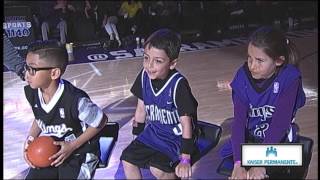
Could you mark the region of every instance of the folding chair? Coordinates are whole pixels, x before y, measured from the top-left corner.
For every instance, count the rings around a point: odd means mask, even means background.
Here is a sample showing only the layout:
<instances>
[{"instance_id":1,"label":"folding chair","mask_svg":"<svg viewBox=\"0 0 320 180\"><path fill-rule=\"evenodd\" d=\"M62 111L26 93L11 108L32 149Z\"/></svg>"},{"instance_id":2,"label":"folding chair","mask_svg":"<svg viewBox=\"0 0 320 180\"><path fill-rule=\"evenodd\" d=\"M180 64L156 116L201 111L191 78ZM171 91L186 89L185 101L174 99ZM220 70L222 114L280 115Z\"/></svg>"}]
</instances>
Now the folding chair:
<instances>
[{"instance_id":1,"label":"folding chair","mask_svg":"<svg viewBox=\"0 0 320 180\"><path fill-rule=\"evenodd\" d=\"M195 162L205 155L217 145L220 139L222 131L222 128L219 126L202 121L198 121L199 135L197 141L197 146L200 152L201 153L197 154L193 157L193 161Z\"/></svg>"},{"instance_id":2,"label":"folding chair","mask_svg":"<svg viewBox=\"0 0 320 180\"><path fill-rule=\"evenodd\" d=\"M113 149L118 138L119 126L120 125L116 122L107 122L107 123L104 128L100 131L98 135L100 136L99 142L100 146L100 153L101 151L100 157L100 161L98 167L99 168L104 168L108 166L109 159L111 155Z\"/></svg>"}]
</instances>

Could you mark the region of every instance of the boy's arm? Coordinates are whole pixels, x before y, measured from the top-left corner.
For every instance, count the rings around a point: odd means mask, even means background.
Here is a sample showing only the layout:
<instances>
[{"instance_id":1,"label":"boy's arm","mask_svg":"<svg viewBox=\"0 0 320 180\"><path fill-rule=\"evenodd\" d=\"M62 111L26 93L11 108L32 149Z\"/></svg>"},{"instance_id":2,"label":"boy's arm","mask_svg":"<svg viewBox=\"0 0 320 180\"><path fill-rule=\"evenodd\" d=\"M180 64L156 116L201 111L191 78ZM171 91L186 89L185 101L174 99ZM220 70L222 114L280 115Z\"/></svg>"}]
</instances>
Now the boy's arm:
<instances>
[{"instance_id":1,"label":"boy's arm","mask_svg":"<svg viewBox=\"0 0 320 180\"><path fill-rule=\"evenodd\" d=\"M143 100L142 100L138 98L137 108L136 109L134 117L136 122L139 123L144 123L145 121L146 116L145 107Z\"/></svg>"},{"instance_id":2,"label":"boy's arm","mask_svg":"<svg viewBox=\"0 0 320 180\"><path fill-rule=\"evenodd\" d=\"M35 119L34 118L32 125L30 129L27 137L24 143L23 155L25 160L30 167L35 168L35 167L28 159L27 155L27 151L29 144L36 138L34 137L38 137L41 132L41 130L38 126Z\"/></svg>"},{"instance_id":3,"label":"boy's arm","mask_svg":"<svg viewBox=\"0 0 320 180\"><path fill-rule=\"evenodd\" d=\"M101 108L100 108L87 97L83 97L79 99L79 100L76 107L79 112L77 115L80 121L81 121L88 125L88 128L78 137L75 140L66 142L67 141L55 141L54 144L56 145L60 145L61 147L60 151L55 154L48 159L55 159L51 166L55 166L56 167L62 164L64 161L66 159L77 149L85 143L86 143L92 138L99 133L99 132L105 125L108 120L108 118L103 112Z\"/></svg>"},{"instance_id":4,"label":"boy's arm","mask_svg":"<svg viewBox=\"0 0 320 180\"><path fill-rule=\"evenodd\" d=\"M175 99L181 125L182 127L182 135L180 163L176 166L175 171L176 175L181 178L189 178L191 175L191 153L193 152L194 144L192 136L193 130L193 118L197 119L197 106L198 104L196 100L192 94L191 89L186 79L181 79L183 80L179 81L178 87L176 91L176 99Z\"/></svg>"},{"instance_id":5,"label":"boy's arm","mask_svg":"<svg viewBox=\"0 0 320 180\"><path fill-rule=\"evenodd\" d=\"M190 155L192 151L192 124L191 122L192 120L190 116L180 116L180 122L182 126L182 147L181 152L180 163L176 166L175 171L176 175L181 178L189 178L191 175L191 155Z\"/></svg>"},{"instance_id":6,"label":"boy's arm","mask_svg":"<svg viewBox=\"0 0 320 180\"><path fill-rule=\"evenodd\" d=\"M104 114L103 113L103 117L98 127L93 127L89 126L84 132L83 134L82 134L77 138L73 141L72 140L72 144L74 148L74 150L77 149L85 143L87 142L93 137L97 134L99 133L99 132L105 125L108 120L108 117Z\"/></svg>"},{"instance_id":7,"label":"boy's arm","mask_svg":"<svg viewBox=\"0 0 320 180\"><path fill-rule=\"evenodd\" d=\"M193 146L193 141L192 137L193 129L193 120L197 120L197 108L198 104L191 91L191 89L186 79L182 79L179 83L176 91L176 95L175 99L181 125L182 125L182 146L181 148L182 158L187 157L190 159L190 155L193 150L192 148Z\"/></svg>"},{"instance_id":8,"label":"boy's arm","mask_svg":"<svg viewBox=\"0 0 320 180\"><path fill-rule=\"evenodd\" d=\"M138 98L137 108L136 109L134 117L132 119L132 127L133 125L132 134L135 135L139 135L144 129L145 125L145 121L146 115L145 108L143 100L142 100Z\"/></svg>"},{"instance_id":9,"label":"boy's arm","mask_svg":"<svg viewBox=\"0 0 320 180\"><path fill-rule=\"evenodd\" d=\"M187 116L182 116L181 115L180 120L182 127L182 138L185 139L191 139L192 137L192 128L191 117ZM182 153L181 156L182 158L186 158L191 159L190 154L184 153Z\"/></svg>"},{"instance_id":10,"label":"boy's arm","mask_svg":"<svg viewBox=\"0 0 320 180\"><path fill-rule=\"evenodd\" d=\"M77 149L85 143L87 142L97 134L98 134L101 129L105 126L107 121L108 121L108 117L103 113L102 109L101 109L88 98L81 98L78 103L79 118L87 124L88 124L88 128L77 138L71 143L74 148L73 150Z\"/></svg>"},{"instance_id":11,"label":"boy's arm","mask_svg":"<svg viewBox=\"0 0 320 180\"><path fill-rule=\"evenodd\" d=\"M137 76L130 90L134 96L138 98L137 106L136 109L134 117L131 119L133 128L132 131L133 135L138 135L144 130L145 124L145 120L146 116L145 107L143 99L142 90L142 75L143 69L142 69Z\"/></svg>"},{"instance_id":12,"label":"boy's arm","mask_svg":"<svg viewBox=\"0 0 320 180\"><path fill-rule=\"evenodd\" d=\"M27 137L29 138L30 136L34 138L39 136L39 135L41 132L41 130L37 124L35 119L34 118L32 125L30 129Z\"/></svg>"},{"instance_id":13,"label":"boy's arm","mask_svg":"<svg viewBox=\"0 0 320 180\"><path fill-rule=\"evenodd\" d=\"M60 151L55 154L49 158L49 160L54 159L54 160L51 164L51 166L53 166L57 167L63 163L71 154L73 152L85 143L86 143L93 137L99 133L99 132L105 125L108 120L108 118L104 113L98 126L96 127L89 126L80 136L73 141L68 142L62 141L55 141L54 144L56 145L60 145L61 147Z\"/></svg>"}]
</instances>

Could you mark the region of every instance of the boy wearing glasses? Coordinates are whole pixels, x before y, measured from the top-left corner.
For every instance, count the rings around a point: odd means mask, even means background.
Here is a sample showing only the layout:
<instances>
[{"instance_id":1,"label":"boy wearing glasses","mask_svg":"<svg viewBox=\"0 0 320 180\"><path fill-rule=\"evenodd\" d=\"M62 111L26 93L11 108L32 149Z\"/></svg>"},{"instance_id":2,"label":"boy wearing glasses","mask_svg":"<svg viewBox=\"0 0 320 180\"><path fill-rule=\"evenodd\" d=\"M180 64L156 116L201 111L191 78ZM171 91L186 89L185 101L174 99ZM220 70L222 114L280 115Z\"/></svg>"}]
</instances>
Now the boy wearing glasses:
<instances>
[{"instance_id":1,"label":"boy wearing glasses","mask_svg":"<svg viewBox=\"0 0 320 180\"><path fill-rule=\"evenodd\" d=\"M93 103L85 92L77 88L67 81L61 78L66 68L68 61L68 56L65 48L55 41L46 41L42 42L37 42L30 45L27 53L25 69L26 73L25 78L28 85L24 87L26 97L32 108L35 118L28 133L28 137L25 142L24 151L24 157L26 161L31 167L25 179L46 179L50 178L57 179L92 179L97 165L99 161L99 138L97 134L104 126L108 119L107 117L97 105ZM49 158L54 160L49 168L36 168L27 158L26 153L29 143L41 134L45 136L52 136L55 140L54 145L61 146L60 150L55 154Z\"/></svg>"}]
</instances>

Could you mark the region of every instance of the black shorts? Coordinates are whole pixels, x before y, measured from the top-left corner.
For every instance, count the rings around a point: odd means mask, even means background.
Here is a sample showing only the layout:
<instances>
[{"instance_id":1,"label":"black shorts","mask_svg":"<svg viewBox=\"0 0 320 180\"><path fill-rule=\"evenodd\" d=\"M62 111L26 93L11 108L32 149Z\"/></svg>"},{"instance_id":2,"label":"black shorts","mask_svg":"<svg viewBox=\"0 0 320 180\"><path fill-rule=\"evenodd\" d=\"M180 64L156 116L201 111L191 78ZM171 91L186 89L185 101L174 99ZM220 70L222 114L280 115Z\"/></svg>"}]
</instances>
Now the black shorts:
<instances>
[{"instance_id":1,"label":"black shorts","mask_svg":"<svg viewBox=\"0 0 320 180\"><path fill-rule=\"evenodd\" d=\"M72 155L67 159L60 165L57 167L37 168L30 168L30 169L25 179L88 179L92 179L99 161L98 157L90 153L85 153L87 154L77 155ZM83 172L88 172L91 174L87 174Z\"/></svg>"},{"instance_id":2,"label":"black shorts","mask_svg":"<svg viewBox=\"0 0 320 180\"><path fill-rule=\"evenodd\" d=\"M152 149L136 139L135 140L131 142L127 148L123 151L121 156L120 159L126 161L139 167L139 168L143 168L147 169L151 166L159 169L165 172L170 173L175 172L175 168L178 164L180 162L174 162L167 156L159 151Z\"/></svg>"}]
</instances>

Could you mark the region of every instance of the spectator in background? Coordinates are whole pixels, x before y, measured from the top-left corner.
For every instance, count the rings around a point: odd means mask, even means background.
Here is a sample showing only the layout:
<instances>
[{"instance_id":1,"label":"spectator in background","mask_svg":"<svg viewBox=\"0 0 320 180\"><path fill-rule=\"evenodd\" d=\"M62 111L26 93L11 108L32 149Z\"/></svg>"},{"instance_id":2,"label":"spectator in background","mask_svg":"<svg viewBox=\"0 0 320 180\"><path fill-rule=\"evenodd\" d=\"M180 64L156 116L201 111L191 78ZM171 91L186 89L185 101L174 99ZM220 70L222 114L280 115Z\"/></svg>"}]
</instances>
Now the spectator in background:
<instances>
[{"instance_id":1,"label":"spectator in background","mask_svg":"<svg viewBox=\"0 0 320 180\"><path fill-rule=\"evenodd\" d=\"M101 8L99 6L98 2L94 0L85 0L84 9L84 13L87 19L90 20L94 27L94 31L97 38L98 34L100 34L100 26L102 22L102 15Z\"/></svg>"},{"instance_id":2,"label":"spectator in background","mask_svg":"<svg viewBox=\"0 0 320 180\"><path fill-rule=\"evenodd\" d=\"M55 6L54 4L53 9L50 9L49 12L43 12L46 13L43 17L43 21L41 24L42 39L44 40L44 41L49 39L48 35L53 28L55 28L59 29L59 35L61 44L65 44L67 40L67 32L68 32L67 28L68 24L70 24L72 13L74 13L76 10L73 5L72 5L66 0L57 0ZM50 7L53 5L47 5L47 7L50 6ZM46 2L42 4L49 3L47 2ZM41 5L40 10L42 7Z\"/></svg>"},{"instance_id":3,"label":"spectator in background","mask_svg":"<svg viewBox=\"0 0 320 180\"><path fill-rule=\"evenodd\" d=\"M126 33L125 33L127 36L128 32L126 31L132 32L129 34L136 34L137 31L141 24L143 12L143 5L141 1L130 0L128 1L124 1L121 5L120 10L119 8L118 14L123 17L124 22L124 26Z\"/></svg>"},{"instance_id":4,"label":"spectator in background","mask_svg":"<svg viewBox=\"0 0 320 180\"><path fill-rule=\"evenodd\" d=\"M227 24L226 20L228 16L228 12L226 10L224 3L224 1L204 1L204 19L205 25L203 28L204 35L205 35L207 39L216 38L220 38L222 34L226 29Z\"/></svg>"},{"instance_id":5,"label":"spectator in background","mask_svg":"<svg viewBox=\"0 0 320 180\"><path fill-rule=\"evenodd\" d=\"M110 1L103 4L102 11L103 16L102 25L103 30L109 35L110 42L116 40L118 44L118 46L121 46L121 43L122 45L117 27L118 20L117 13L118 12L114 11L114 10L116 6L115 2Z\"/></svg>"},{"instance_id":6,"label":"spectator in background","mask_svg":"<svg viewBox=\"0 0 320 180\"><path fill-rule=\"evenodd\" d=\"M3 63L6 68L11 71L16 73L24 82L25 78L25 73L24 69L25 61L14 47L14 46L9 39L5 33L3 33Z\"/></svg>"},{"instance_id":7,"label":"spectator in background","mask_svg":"<svg viewBox=\"0 0 320 180\"><path fill-rule=\"evenodd\" d=\"M203 8L203 2L201 1L181 1L180 3L179 1L180 15L180 23L179 27L183 36L187 33L191 34L191 32L198 37L202 34L202 28L204 25Z\"/></svg>"},{"instance_id":8,"label":"spectator in background","mask_svg":"<svg viewBox=\"0 0 320 180\"><path fill-rule=\"evenodd\" d=\"M176 29L175 27L176 21L175 17L177 17L178 9L178 7L177 2L173 1L152 1L148 3L147 13L150 20L150 30L148 31L152 32L156 30L161 28L165 28Z\"/></svg>"},{"instance_id":9,"label":"spectator in background","mask_svg":"<svg viewBox=\"0 0 320 180\"><path fill-rule=\"evenodd\" d=\"M96 2L96 1L87 0L85 1L72 1L73 8L74 6L76 11L72 13L69 19L69 23L72 28L72 31L68 30L68 31L72 36L72 40L76 41L77 42L84 42L96 40L98 36L98 27L100 22L101 24L101 16L99 11L98 13L98 6Z\"/></svg>"}]
</instances>

